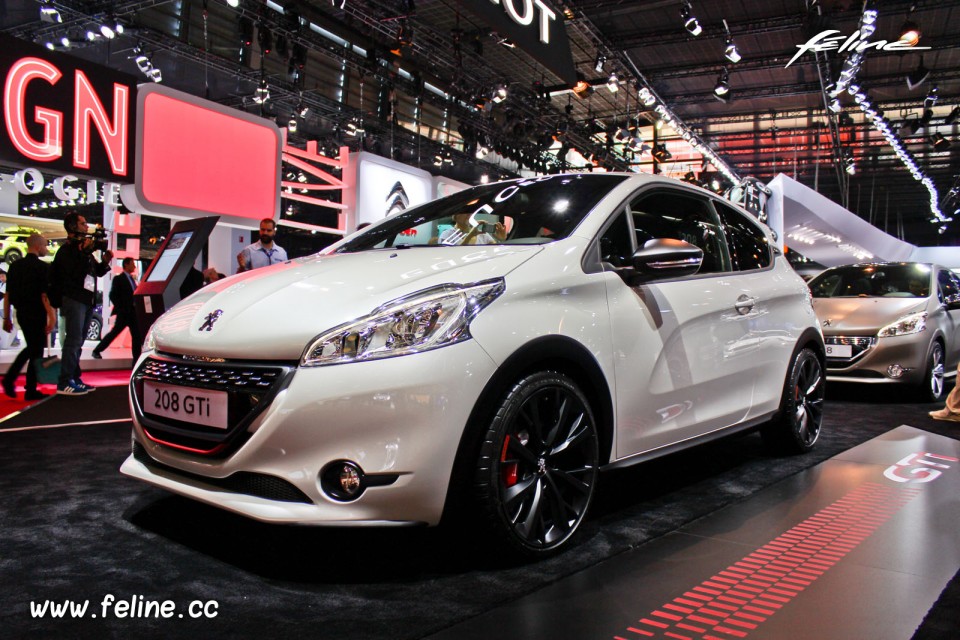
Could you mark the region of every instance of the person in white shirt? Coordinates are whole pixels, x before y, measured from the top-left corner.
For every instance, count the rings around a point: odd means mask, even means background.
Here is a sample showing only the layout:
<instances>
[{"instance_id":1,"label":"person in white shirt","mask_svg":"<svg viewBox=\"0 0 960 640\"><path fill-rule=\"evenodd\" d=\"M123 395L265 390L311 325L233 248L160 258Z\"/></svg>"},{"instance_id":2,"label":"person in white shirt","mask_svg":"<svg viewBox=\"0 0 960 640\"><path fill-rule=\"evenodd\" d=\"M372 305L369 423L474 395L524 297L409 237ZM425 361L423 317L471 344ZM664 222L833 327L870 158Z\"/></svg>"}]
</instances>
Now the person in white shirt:
<instances>
[{"instance_id":1,"label":"person in white shirt","mask_svg":"<svg viewBox=\"0 0 960 640\"><path fill-rule=\"evenodd\" d=\"M238 273L287 261L287 254L285 250L274 242L276 230L276 222L270 218L264 218L259 225L259 241L247 246L237 255Z\"/></svg>"}]
</instances>

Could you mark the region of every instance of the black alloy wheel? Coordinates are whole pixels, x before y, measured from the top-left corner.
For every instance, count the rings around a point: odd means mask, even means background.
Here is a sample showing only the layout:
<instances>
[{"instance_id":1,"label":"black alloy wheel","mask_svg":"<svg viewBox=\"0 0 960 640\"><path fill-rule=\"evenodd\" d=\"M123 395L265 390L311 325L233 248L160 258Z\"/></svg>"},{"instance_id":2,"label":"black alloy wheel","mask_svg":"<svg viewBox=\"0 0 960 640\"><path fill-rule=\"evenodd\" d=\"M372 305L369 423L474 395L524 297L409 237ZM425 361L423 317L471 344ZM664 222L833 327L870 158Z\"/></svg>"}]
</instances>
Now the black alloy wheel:
<instances>
[{"instance_id":1,"label":"black alloy wheel","mask_svg":"<svg viewBox=\"0 0 960 640\"><path fill-rule=\"evenodd\" d=\"M6 253L4 257L4 261L8 264L12 264L18 260L22 258L22 254L19 250L15 249L9 249Z\"/></svg>"},{"instance_id":2,"label":"black alloy wheel","mask_svg":"<svg viewBox=\"0 0 960 640\"><path fill-rule=\"evenodd\" d=\"M923 401L928 402L938 402L943 398L944 392L944 350L940 342L934 341L930 354L927 361L927 366L925 378L920 388L920 396Z\"/></svg>"},{"instance_id":3,"label":"black alloy wheel","mask_svg":"<svg viewBox=\"0 0 960 640\"><path fill-rule=\"evenodd\" d=\"M503 401L486 434L477 467L476 490L496 537L507 552L527 558L543 557L557 552L570 540L586 515L596 488L599 461L597 428L588 400L573 381L562 373L544 371L529 375L516 384Z\"/></svg>"},{"instance_id":4,"label":"black alloy wheel","mask_svg":"<svg viewBox=\"0 0 960 640\"><path fill-rule=\"evenodd\" d=\"M790 453L802 453L812 449L820 434L823 415L823 402L825 395L825 379L821 362L815 353L809 348L804 348L796 355L788 375L784 390L779 417L762 429L761 433L766 443L779 452Z\"/></svg>"}]
</instances>

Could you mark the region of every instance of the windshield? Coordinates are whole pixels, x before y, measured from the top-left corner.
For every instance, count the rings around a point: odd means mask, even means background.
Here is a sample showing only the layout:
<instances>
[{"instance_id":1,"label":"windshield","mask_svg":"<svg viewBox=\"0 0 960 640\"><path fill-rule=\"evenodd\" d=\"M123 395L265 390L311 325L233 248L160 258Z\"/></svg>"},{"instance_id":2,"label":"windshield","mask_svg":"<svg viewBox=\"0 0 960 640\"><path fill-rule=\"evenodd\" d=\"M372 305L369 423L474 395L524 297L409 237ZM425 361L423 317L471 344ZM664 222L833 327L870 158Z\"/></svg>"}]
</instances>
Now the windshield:
<instances>
[{"instance_id":1,"label":"windshield","mask_svg":"<svg viewBox=\"0 0 960 640\"><path fill-rule=\"evenodd\" d=\"M377 224L337 249L338 254L382 248L435 247L493 244L539 244L551 242L567 237L606 194L627 177L621 175L600 174L596 175L558 175L479 186L425 204L393 216Z\"/></svg>"},{"instance_id":2,"label":"windshield","mask_svg":"<svg viewBox=\"0 0 960 640\"><path fill-rule=\"evenodd\" d=\"M894 265L863 265L839 267L827 270L809 282L809 286L814 298L848 297L883 297L924 298L930 295L931 268L927 265L921 264L898 264Z\"/></svg>"}]
</instances>

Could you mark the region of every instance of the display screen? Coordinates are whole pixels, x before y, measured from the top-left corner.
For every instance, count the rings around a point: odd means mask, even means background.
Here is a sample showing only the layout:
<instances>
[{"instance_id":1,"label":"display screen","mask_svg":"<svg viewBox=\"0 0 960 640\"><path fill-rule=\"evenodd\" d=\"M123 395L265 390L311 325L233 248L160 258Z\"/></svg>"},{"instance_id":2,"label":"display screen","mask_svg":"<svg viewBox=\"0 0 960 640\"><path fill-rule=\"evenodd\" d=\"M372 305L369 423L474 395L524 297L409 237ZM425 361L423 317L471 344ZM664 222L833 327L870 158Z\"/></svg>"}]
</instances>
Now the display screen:
<instances>
[{"instance_id":1,"label":"display screen","mask_svg":"<svg viewBox=\"0 0 960 640\"><path fill-rule=\"evenodd\" d=\"M163 282L167 280L178 263L181 255L186 248L193 234L193 230L176 233L171 237L164 250L156 259L152 269L146 280L149 282Z\"/></svg>"}]
</instances>

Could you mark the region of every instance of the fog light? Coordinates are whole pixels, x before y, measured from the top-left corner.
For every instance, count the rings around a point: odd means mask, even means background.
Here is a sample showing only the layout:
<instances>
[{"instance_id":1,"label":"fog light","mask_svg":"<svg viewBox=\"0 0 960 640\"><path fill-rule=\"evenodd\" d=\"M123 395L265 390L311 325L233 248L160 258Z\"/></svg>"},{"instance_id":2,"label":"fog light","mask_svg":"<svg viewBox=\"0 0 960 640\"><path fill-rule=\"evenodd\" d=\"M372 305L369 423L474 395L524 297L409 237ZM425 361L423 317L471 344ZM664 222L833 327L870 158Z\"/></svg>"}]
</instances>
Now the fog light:
<instances>
[{"instance_id":1,"label":"fog light","mask_svg":"<svg viewBox=\"0 0 960 640\"><path fill-rule=\"evenodd\" d=\"M893 364L888 367L887 371L887 375L892 378L900 378L905 371L903 367L897 364Z\"/></svg>"},{"instance_id":2,"label":"fog light","mask_svg":"<svg viewBox=\"0 0 960 640\"><path fill-rule=\"evenodd\" d=\"M321 487L326 494L339 501L351 501L357 498L362 494L366 487L364 472L355 464L349 461L337 461L326 465L320 474Z\"/></svg>"}]
</instances>

